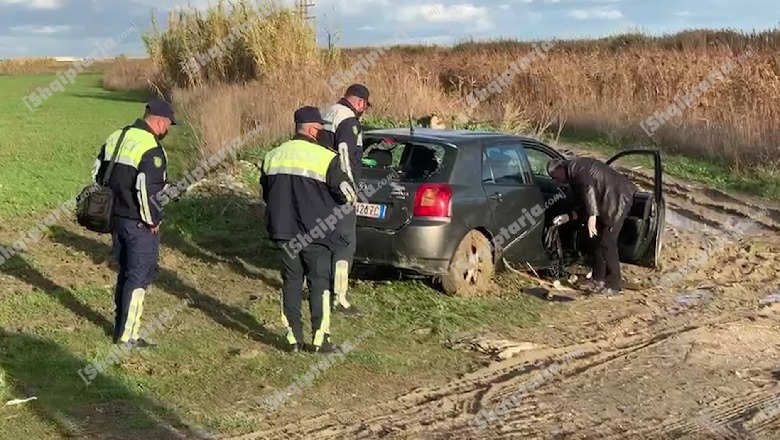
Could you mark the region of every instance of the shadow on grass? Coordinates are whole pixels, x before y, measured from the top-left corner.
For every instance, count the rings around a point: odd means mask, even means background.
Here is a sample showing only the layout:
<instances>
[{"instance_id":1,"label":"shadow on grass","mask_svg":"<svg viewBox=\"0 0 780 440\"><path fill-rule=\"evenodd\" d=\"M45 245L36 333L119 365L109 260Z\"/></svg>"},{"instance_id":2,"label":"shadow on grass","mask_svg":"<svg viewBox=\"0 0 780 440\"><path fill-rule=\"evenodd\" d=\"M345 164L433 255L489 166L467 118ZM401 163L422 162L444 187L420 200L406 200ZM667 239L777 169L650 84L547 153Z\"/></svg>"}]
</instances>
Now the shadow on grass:
<instances>
[{"instance_id":1,"label":"shadow on grass","mask_svg":"<svg viewBox=\"0 0 780 440\"><path fill-rule=\"evenodd\" d=\"M42 419L52 421L46 426L54 426L62 437L113 439L155 439L214 438L188 426L172 411L138 392L128 389L127 385L99 372L88 388L77 372L89 364L87 360L74 356L52 341L31 334L10 332L0 326L0 366L6 375L6 381L19 399L36 396L37 400L23 404L32 408ZM30 427L23 425L19 428L26 431Z\"/></svg>"},{"instance_id":2,"label":"shadow on grass","mask_svg":"<svg viewBox=\"0 0 780 440\"><path fill-rule=\"evenodd\" d=\"M206 197L198 196L184 198L166 205L166 221L168 225L162 242L189 257L210 265L223 264L227 265L237 274L260 281L272 289L282 289L281 277L276 272L279 268L280 252L267 237L263 207L254 200L234 195L219 195L215 197Z\"/></svg>"},{"instance_id":3,"label":"shadow on grass","mask_svg":"<svg viewBox=\"0 0 780 440\"><path fill-rule=\"evenodd\" d=\"M267 236L264 207L256 200L229 194L221 194L213 196L199 196L185 198L166 206L166 221L168 225L162 242L190 257L208 264L227 264L236 273L262 282L272 289L282 289L282 284L278 271L280 267L280 252ZM400 279L400 273L392 268L365 266L356 264L351 279L367 281L391 281Z\"/></svg>"},{"instance_id":4,"label":"shadow on grass","mask_svg":"<svg viewBox=\"0 0 780 440\"><path fill-rule=\"evenodd\" d=\"M34 267L26 260L22 257L18 255L6 264L0 266L0 271L34 287L53 297L58 301L66 308L75 314L88 320L98 327L102 328L107 336L113 336L113 323L104 318L105 317L82 302L69 290L52 281Z\"/></svg>"},{"instance_id":5,"label":"shadow on grass","mask_svg":"<svg viewBox=\"0 0 780 440\"><path fill-rule=\"evenodd\" d=\"M136 90L129 90L125 91L106 91L103 93L98 92L96 93L78 93L71 95L80 98L87 98L98 99L108 101L128 102L145 103L149 101L153 96L152 94Z\"/></svg>"},{"instance_id":6,"label":"shadow on grass","mask_svg":"<svg viewBox=\"0 0 780 440\"><path fill-rule=\"evenodd\" d=\"M198 309L225 328L250 336L254 340L284 351L287 345L281 336L274 334L257 321L255 317L243 309L230 305L225 304L210 296L202 293L182 279L173 271L160 267L159 266L154 284L181 300L188 299L194 308ZM111 259L112 255L110 246L56 226L51 228L52 240L65 245L71 248L89 254L96 264L100 264Z\"/></svg>"}]
</instances>

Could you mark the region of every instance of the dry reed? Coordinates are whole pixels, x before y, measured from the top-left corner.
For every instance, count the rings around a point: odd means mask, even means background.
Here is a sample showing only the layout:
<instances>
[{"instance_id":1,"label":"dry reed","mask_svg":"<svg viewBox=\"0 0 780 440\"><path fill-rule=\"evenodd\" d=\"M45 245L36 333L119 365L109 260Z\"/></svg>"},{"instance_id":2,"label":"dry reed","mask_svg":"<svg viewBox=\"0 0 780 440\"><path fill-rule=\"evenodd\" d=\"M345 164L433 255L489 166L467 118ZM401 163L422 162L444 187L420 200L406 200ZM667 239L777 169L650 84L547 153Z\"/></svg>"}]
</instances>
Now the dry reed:
<instances>
[{"instance_id":1,"label":"dry reed","mask_svg":"<svg viewBox=\"0 0 780 440\"><path fill-rule=\"evenodd\" d=\"M536 60L505 89L481 104L474 115L477 119L490 121L508 129L532 131L551 129L564 122L570 129L606 134L630 143L658 143L666 150L725 162L739 169L758 165L780 167L780 62L777 57L780 40L780 31L747 34L730 31L689 31L659 38L633 34L588 41L559 41L544 60ZM248 3L240 1L227 10L221 2L205 16L183 14L173 26L147 41L151 56L168 82L176 87L173 98L203 133L208 151L259 121L267 127L266 140L285 136L292 129L291 113L299 105L310 104L323 106L336 100L324 83L337 69L348 67L363 49L343 50L338 54L315 50L312 36L297 16L272 3L250 13ZM531 49L530 43L508 41L480 43L468 42L449 48L416 46L390 48L368 72L354 79L371 87L375 114L400 120L435 112L447 122L463 111L461 98L476 87L483 87ZM696 100L693 105L661 127L650 140L638 124L656 111L666 110L675 99L708 76L714 68L732 60L750 48L755 54ZM216 38L247 16L259 17L255 31L226 55L210 63L200 78L182 77L182 62L214 44Z\"/></svg>"}]
</instances>

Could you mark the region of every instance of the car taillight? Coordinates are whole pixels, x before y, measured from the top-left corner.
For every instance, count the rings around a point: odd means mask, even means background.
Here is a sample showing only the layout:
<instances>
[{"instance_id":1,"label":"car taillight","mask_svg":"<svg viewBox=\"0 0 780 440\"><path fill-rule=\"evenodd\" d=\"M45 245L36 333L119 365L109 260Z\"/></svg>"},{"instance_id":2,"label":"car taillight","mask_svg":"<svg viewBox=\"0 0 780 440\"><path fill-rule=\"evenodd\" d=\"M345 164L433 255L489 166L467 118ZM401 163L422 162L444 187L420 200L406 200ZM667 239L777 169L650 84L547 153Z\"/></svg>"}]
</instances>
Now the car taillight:
<instances>
[{"instance_id":1,"label":"car taillight","mask_svg":"<svg viewBox=\"0 0 780 440\"><path fill-rule=\"evenodd\" d=\"M418 189L415 196L415 200L413 212L413 216L424 217L450 217L450 213L452 194L452 190L450 186L446 184L423 184Z\"/></svg>"}]
</instances>

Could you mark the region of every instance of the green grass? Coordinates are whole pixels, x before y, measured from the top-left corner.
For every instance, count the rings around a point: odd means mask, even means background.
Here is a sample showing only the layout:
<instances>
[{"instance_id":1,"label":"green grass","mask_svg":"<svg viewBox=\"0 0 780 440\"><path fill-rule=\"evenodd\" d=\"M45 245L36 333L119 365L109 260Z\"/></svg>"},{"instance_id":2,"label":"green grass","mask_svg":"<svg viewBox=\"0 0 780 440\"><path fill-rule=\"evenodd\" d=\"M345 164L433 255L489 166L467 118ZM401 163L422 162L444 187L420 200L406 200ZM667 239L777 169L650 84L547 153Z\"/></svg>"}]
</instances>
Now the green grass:
<instances>
[{"instance_id":1,"label":"green grass","mask_svg":"<svg viewBox=\"0 0 780 440\"><path fill-rule=\"evenodd\" d=\"M95 158L103 142L114 131L142 116L145 97L136 93L108 92L100 87L100 74L85 74L77 76L75 84L69 85L61 92L56 92L31 113L22 99L38 87L49 85L56 75L0 76L0 134L0 161L3 165L0 169L0 221L31 219L34 214L40 216L59 207L68 200L74 198L85 185L89 184ZM175 127L164 143L172 160L172 173L178 172L190 157L185 153L189 147L187 136L188 131L184 125L182 129Z\"/></svg>"}]
</instances>

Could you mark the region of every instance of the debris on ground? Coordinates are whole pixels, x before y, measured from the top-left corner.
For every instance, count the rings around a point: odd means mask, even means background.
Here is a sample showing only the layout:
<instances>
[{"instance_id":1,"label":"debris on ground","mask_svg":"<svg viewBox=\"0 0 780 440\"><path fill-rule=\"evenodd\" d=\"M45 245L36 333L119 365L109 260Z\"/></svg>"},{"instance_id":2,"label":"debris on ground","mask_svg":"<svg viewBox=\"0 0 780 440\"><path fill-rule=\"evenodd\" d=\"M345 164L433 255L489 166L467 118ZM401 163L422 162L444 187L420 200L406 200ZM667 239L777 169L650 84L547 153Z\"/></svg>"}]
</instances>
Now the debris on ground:
<instances>
[{"instance_id":1,"label":"debris on ground","mask_svg":"<svg viewBox=\"0 0 780 440\"><path fill-rule=\"evenodd\" d=\"M680 304L688 306L695 306L703 304L707 302L711 299L712 293L710 290L704 289L695 289L693 290L685 291L676 297L676 301Z\"/></svg>"},{"instance_id":2,"label":"debris on ground","mask_svg":"<svg viewBox=\"0 0 780 440\"><path fill-rule=\"evenodd\" d=\"M37 400L37 397L33 396L25 399L13 399L5 403L5 406L9 406L22 404L30 401Z\"/></svg>"},{"instance_id":3,"label":"debris on ground","mask_svg":"<svg viewBox=\"0 0 780 440\"><path fill-rule=\"evenodd\" d=\"M469 351L476 351L496 358L500 360L508 359L522 352L542 348L544 346L530 342L520 342L503 339L493 339L486 336L470 335L466 335L447 342L445 345L452 349L457 349Z\"/></svg>"},{"instance_id":4,"label":"debris on ground","mask_svg":"<svg viewBox=\"0 0 780 440\"><path fill-rule=\"evenodd\" d=\"M776 303L780 303L780 290L777 291L768 295L759 302L763 305L767 305Z\"/></svg>"}]
</instances>

